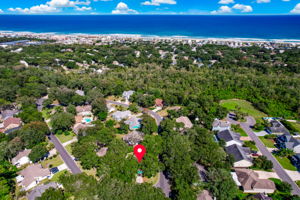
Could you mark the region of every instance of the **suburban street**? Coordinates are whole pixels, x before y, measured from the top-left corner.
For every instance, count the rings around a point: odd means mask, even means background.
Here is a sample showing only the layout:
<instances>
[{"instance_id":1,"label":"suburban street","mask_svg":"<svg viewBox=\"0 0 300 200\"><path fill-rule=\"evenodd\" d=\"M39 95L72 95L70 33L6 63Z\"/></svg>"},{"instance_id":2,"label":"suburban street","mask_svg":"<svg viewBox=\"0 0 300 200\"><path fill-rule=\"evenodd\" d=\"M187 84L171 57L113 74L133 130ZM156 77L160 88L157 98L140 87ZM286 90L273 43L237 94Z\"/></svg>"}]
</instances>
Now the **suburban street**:
<instances>
[{"instance_id":1,"label":"suburban street","mask_svg":"<svg viewBox=\"0 0 300 200\"><path fill-rule=\"evenodd\" d=\"M162 117L153 111L148 109L146 109L139 107L139 109L141 112L145 112L146 113L152 117L156 120L157 125L161 125L160 124L163 119ZM118 105L126 107L129 107L129 105L124 103L114 101L108 100L106 100L106 102L111 104Z\"/></svg>"},{"instance_id":2,"label":"suburban street","mask_svg":"<svg viewBox=\"0 0 300 200\"><path fill-rule=\"evenodd\" d=\"M77 174L82 172L81 171L72 158L68 153L60 142L55 135L51 134L50 137L51 143L52 141L55 146L56 150L60 153L60 155L66 164L73 174Z\"/></svg>"},{"instance_id":3,"label":"suburban street","mask_svg":"<svg viewBox=\"0 0 300 200\"><path fill-rule=\"evenodd\" d=\"M240 124L241 127L249 136L255 143L256 145L259 149L262 154L268 158L268 160L272 161L273 165L273 167L278 176L284 181L289 183L292 187L293 191L291 192L295 195L296 195L300 196L300 190L296 183L294 182L284 169L272 154L273 153L269 152L265 145L261 142L257 135L254 133L250 127L254 125L255 125L256 122L254 118L252 117L247 117L247 122L244 122L240 123L236 121L235 121L228 117L227 119L232 123L235 124Z\"/></svg>"}]
</instances>

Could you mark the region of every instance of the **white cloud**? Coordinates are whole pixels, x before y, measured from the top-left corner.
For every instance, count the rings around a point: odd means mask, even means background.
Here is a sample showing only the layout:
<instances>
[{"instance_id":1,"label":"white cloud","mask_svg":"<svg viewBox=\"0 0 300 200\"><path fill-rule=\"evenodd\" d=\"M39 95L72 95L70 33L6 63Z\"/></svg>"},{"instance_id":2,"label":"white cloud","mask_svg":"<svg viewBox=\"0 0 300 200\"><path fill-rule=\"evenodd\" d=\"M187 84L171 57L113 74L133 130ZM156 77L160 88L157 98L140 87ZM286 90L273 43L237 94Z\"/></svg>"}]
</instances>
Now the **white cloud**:
<instances>
[{"instance_id":1,"label":"white cloud","mask_svg":"<svg viewBox=\"0 0 300 200\"><path fill-rule=\"evenodd\" d=\"M128 5L122 2L120 2L115 9L115 10L112 11L112 14L136 14L139 13L135 10L131 9L128 8L130 7L126 6Z\"/></svg>"},{"instance_id":2,"label":"white cloud","mask_svg":"<svg viewBox=\"0 0 300 200\"><path fill-rule=\"evenodd\" d=\"M300 3L298 3L294 8L294 9L289 12L296 14L300 14Z\"/></svg>"},{"instance_id":3,"label":"white cloud","mask_svg":"<svg viewBox=\"0 0 300 200\"><path fill-rule=\"evenodd\" d=\"M240 11L244 13L248 12L252 12L253 10L253 8L251 6L247 5L240 4L236 4L232 7L233 9L242 10Z\"/></svg>"},{"instance_id":4,"label":"white cloud","mask_svg":"<svg viewBox=\"0 0 300 200\"><path fill-rule=\"evenodd\" d=\"M4 12L1 8L0 11L0 13L3 13Z\"/></svg>"},{"instance_id":5,"label":"white cloud","mask_svg":"<svg viewBox=\"0 0 300 200\"><path fill-rule=\"evenodd\" d=\"M79 10L83 8L79 8L78 5L90 5L91 2L89 0L83 1L78 0L74 1L70 0L51 0L43 4L42 4L30 7L31 8L10 8L7 10L14 12L18 12L26 14L37 14L46 13L59 12L63 8L73 7L74 9ZM86 6L85 9L87 8Z\"/></svg>"},{"instance_id":6,"label":"white cloud","mask_svg":"<svg viewBox=\"0 0 300 200\"><path fill-rule=\"evenodd\" d=\"M221 0L217 3L222 4L229 4L234 3L234 0Z\"/></svg>"},{"instance_id":7,"label":"white cloud","mask_svg":"<svg viewBox=\"0 0 300 200\"><path fill-rule=\"evenodd\" d=\"M166 4L175 5L177 2L174 0L153 0L149 1L146 1L140 4L145 5L160 6L162 4Z\"/></svg>"},{"instance_id":8,"label":"white cloud","mask_svg":"<svg viewBox=\"0 0 300 200\"><path fill-rule=\"evenodd\" d=\"M219 9L219 10L212 11L211 14L216 14L231 13L232 11L232 9L230 7L226 6L221 6Z\"/></svg>"},{"instance_id":9,"label":"white cloud","mask_svg":"<svg viewBox=\"0 0 300 200\"><path fill-rule=\"evenodd\" d=\"M270 3L272 1L270 0L257 0L257 3Z\"/></svg>"},{"instance_id":10,"label":"white cloud","mask_svg":"<svg viewBox=\"0 0 300 200\"><path fill-rule=\"evenodd\" d=\"M88 7L82 6L84 7L76 7L76 10L79 11L87 11L92 10L92 7Z\"/></svg>"}]
</instances>

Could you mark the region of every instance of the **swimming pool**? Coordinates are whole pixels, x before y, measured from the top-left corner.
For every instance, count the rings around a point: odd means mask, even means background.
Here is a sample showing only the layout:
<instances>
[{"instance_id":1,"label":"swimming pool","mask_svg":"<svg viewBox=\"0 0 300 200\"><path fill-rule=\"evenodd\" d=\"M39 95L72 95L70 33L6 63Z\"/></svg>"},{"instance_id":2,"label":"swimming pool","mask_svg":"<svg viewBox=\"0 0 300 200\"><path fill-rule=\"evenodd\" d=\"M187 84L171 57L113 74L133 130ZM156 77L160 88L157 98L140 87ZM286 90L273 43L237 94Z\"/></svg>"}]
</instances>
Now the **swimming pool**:
<instances>
[{"instance_id":1,"label":"swimming pool","mask_svg":"<svg viewBox=\"0 0 300 200\"><path fill-rule=\"evenodd\" d=\"M92 122L92 119L91 118L85 118L82 120L86 123L88 123Z\"/></svg>"}]
</instances>

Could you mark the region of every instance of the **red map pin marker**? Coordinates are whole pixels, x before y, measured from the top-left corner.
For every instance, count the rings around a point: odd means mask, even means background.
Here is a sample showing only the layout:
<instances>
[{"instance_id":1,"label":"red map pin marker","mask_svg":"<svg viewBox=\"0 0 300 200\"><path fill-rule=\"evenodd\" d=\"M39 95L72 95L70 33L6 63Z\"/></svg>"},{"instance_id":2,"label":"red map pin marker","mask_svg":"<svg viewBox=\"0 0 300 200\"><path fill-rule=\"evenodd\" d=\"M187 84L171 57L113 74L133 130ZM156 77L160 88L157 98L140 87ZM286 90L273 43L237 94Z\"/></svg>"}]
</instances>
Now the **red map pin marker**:
<instances>
[{"instance_id":1,"label":"red map pin marker","mask_svg":"<svg viewBox=\"0 0 300 200\"><path fill-rule=\"evenodd\" d=\"M142 145L139 144L139 145L134 146L134 153L136 157L138 160L138 162L140 162L144 156L146 152L146 148Z\"/></svg>"}]
</instances>

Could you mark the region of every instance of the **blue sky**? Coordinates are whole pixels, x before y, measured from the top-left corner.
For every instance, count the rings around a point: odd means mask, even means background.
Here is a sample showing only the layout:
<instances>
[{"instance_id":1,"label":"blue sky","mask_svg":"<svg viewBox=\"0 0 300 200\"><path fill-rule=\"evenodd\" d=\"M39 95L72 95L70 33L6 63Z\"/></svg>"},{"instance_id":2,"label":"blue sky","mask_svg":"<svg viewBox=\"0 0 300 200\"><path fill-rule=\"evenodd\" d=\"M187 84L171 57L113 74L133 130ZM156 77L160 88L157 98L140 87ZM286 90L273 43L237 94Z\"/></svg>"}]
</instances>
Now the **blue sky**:
<instances>
[{"instance_id":1,"label":"blue sky","mask_svg":"<svg viewBox=\"0 0 300 200\"><path fill-rule=\"evenodd\" d=\"M246 15L253 14L300 14L300 0L0 0L0 14L198 14L225 15L242 14Z\"/></svg>"}]
</instances>

